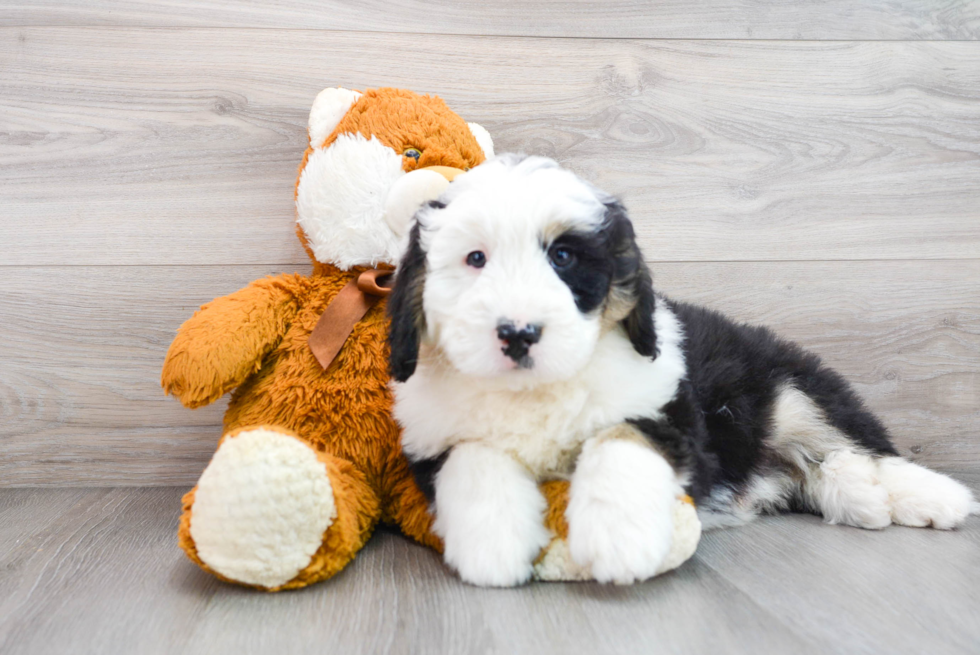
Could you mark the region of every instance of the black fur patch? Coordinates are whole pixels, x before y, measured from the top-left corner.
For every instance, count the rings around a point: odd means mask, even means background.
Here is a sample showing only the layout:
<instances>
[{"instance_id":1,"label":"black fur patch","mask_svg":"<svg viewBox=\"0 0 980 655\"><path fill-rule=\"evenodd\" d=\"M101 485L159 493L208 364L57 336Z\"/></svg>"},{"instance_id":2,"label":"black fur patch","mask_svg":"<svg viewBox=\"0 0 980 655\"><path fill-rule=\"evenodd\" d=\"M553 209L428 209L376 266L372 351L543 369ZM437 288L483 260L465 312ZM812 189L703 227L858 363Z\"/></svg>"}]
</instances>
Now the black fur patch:
<instances>
[{"instance_id":1,"label":"black fur patch","mask_svg":"<svg viewBox=\"0 0 980 655\"><path fill-rule=\"evenodd\" d=\"M601 228L594 232L568 231L557 238L547 247L552 248L561 247L570 251L576 259L572 265L553 269L571 291L580 312L589 313L600 308L612 292L622 299L635 303L631 312L622 322L634 348L643 356L656 357L657 352L654 322L655 297L652 286L652 279L635 239L633 227L622 205L616 201L606 202L606 214Z\"/></svg>"},{"instance_id":2,"label":"black fur patch","mask_svg":"<svg viewBox=\"0 0 980 655\"><path fill-rule=\"evenodd\" d=\"M655 296L652 284L652 277L636 241L633 227L622 204L617 201L606 202L606 229L610 234L610 241L613 246L613 259L615 263L614 285L618 288L618 293L634 300L635 304L631 312L622 322L625 329L635 350L642 355L655 358L658 353L654 320Z\"/></svg>"},{"instance_id":3,"label":"black fur patch","mask_svg":"<svg viewBox=\"0 0 980 655\"><path fill-rule=\"evenodd\" d=\"M424 495L430 504L435 500L435 479L441 469L449 456L450 450L446 450L441 454L433 458L415 461L409 461L409 467L417 485Z\"/></svg>"},{"instance_id":4,"label":"black fur patch","mask_svg":"<svg viewBox=\"0 0 980 655\"><path fill-rule=\"evenodd\" d=\"M629 420L671 464L675 470L687 472L689 479L686 491L697 502L709 495L718 467L717 458L706 450L708 443L707 429L702 413L697 405L691 385L686 380L681 382L673 399L661 409L663 417L658 420L643 418Z\"/></svg>"},{"instance_id":5,"label":"black fur patch","mask_svg":"<svg viewBox=\"0 0 980 655\"><path fill-rule=\"evenodd\" d=\"M669 438L654 438L657 445L666 440L665 453L693 453L692 486L694 492L704 494L711 486L722 485L738 491L756 473L785 463L774 462L768 443L772 428L772 411L780 389L788 383L808 395L824 412L829 422L856 444L879 456L897 454L883 425L867 409L842 377L822 364L819 357L790 342L780 339L770 329L736 323L719 313L689 304L666 301L684 326L685 336L684 347L688 381L682 383L674 400L662 409L670 425L685 434L690 445L684 447L674 446ZM647 433L646 425L636 424Z\"/></svg>"},{"instance_id":6,"label":"black fur patch","mask_svg":"<svg viewBox=\"0 0 980 655\"><path fill-rule=\"evenodd\" d=\"M425 320L422 301L426 269L426 255L422 248L420 240L421 228L417 221L411 228L409 246L396 272L394 285L387 301L387 312L391 319L388 338L390 349L389 361L391 375L395 380L403 382L410 378L416 368L421 337L425 329Z\"/></svg>"},{"instance_id":7,"label":"black fur patch","mask_svg":"<svg viewBox=\"0 0 980 655\"><path fill-rule=\"evenodd\" d=\"M550 248L562 247L571 252L575 258L574 264L553 270L571 291L578 310L583 313L589 313L600 307L604 302L609 292L613 279L615 268L607 233L605 229L594 232L586 232L570 231L562 234L550 244Z\"/></svg>"}]
</instances>

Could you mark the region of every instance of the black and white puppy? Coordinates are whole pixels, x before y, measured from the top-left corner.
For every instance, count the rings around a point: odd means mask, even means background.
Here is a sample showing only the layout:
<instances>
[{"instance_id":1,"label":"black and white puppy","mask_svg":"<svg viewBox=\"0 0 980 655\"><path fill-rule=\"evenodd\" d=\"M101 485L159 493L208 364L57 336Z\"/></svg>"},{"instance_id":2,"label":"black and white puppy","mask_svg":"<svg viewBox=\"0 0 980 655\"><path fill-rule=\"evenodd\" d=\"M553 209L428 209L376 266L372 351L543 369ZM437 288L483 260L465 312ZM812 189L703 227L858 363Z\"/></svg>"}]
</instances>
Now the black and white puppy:
<instances>
[{"instance_id":1,"label":"black and white puppy","mask_svg":"<svg viewBox=\"0 0 980 655\"><path fill-rule=\"evenodd\" d=\"M395 414L403 429L402 444L435 515L434 530L444 539L446 560L466 580L479 585L513 586L530 578L533 562L551 536L542 523L545 504L537 483L548 478L570 478L568 549L573 559L599 580L626 583L652 577L671 547L673 499L683 490L692 495L705 517L745 520L759 513L796 508L821 513L828 522L877 529L893 523L949 529L961 523L974 507L970 490L951 479L899 458L884 427L865 407L845 381L813 355L761 328L737 324L717 313L657 296L623 206L546 158L505 155L459 177L441 198L419 211L388 305Z\"/></svg>"}]
</instances>

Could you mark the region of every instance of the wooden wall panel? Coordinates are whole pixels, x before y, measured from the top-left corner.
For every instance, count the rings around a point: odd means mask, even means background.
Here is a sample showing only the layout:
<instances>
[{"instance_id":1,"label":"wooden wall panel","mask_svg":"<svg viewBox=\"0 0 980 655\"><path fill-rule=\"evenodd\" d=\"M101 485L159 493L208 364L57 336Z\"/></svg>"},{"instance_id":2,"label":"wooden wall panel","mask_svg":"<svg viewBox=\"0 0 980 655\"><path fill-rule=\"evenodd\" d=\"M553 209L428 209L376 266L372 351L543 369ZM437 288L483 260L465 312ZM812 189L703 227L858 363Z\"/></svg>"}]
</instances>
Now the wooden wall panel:
<instances>
[{"instance_id":1,"label":"wooden wall panel","mask_svg":"<svg viewBox=\"0 0 980 655\"><path fill-rule=\"evenodd\" d=\"M500 150L549 155L626 201L661 288L752 321L763 321L814 349L849 377L892 428L904 453L946 470L972 471L980 460L980 51L977 9L968 3L812 3L804 5L717 0L706 3L498 3L492 13L465 0L422 15L415 0L309 3L52 2L6 2L0 14L0 485L191 484L206 463L219 433L223 404L192 412L160 394L159 367L174 330L199 304L268 273L308 269L293 230L292 190L310 101L323 86L402 86L442 95L460 114L489 128Z\"/></svg>"},{"instance_id":2,"label":"wooden wall panel","mask_svg":"<svg viewBox=\"0 0 980 655\"><path fill-rule=\"evenodd\" d=\"M519 36L688 39L939 40L975 40L980 38L980 5L963 0L889 0L823 0L819 2L787 2L779 0L603 0L553 0L529 2L525 0L497 0L491 5L482 0L267 0L243 2L232 0L99 0L11 0L0 6L0 26L50 25L243 27Z\"/></svg>"},{"instance_id":3,"label":"wooden wall panel","mask_svg":"<svg viewBox=\"0 0 980 655\"><path fill-rule=\"evenodd\" d=\"M551 156L612 192L625 197L651 258L668 261L960 259L980 256L980 43L827 43L530 39L271 30L0 28L0 265L207 264L265 264L304 261L289 228L295 171L305 145L305 118L312 99L324 85L396 85L440 94L466 118L483 123L497 139L498 151L518 150Z\"/></svg>"},{"instance_id":4,"label":"wooden wall panel","mask_svg":"<svg viewBox=\"0 0 980 655\"><path fill-rule=\"evenodd\" d=\"M8 267L1 269L5 283L0 290L0 434L0 486L49 485L192 484L208 460L218 437L224 401L205 409L187 410L159 390L159 370L174 331L201 303L234 290L263 275L302 267ZM653 263L658 288L678 298L704 303L745 321L767 324L821 354L827 362L846 375L891 428L904 454L946 470L970 470L980 458L980 306L976 303L980 262L873 262Z\"/></svg>"}]
</instances>

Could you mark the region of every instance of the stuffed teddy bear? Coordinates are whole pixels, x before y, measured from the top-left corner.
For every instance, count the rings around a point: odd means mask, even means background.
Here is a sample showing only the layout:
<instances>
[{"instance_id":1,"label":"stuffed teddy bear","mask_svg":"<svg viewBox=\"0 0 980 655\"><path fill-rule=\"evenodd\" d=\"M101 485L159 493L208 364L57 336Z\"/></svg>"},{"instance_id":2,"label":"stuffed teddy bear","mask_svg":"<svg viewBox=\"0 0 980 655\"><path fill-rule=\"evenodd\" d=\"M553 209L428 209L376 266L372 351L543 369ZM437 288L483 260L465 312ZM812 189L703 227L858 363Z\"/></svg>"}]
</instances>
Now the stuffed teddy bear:
<instances>
[{"instance_id":1,"label":"stuffed teddy bear","mask_svg":"<svg viewBox=\"0 0 980 655\"><path fill-rule=\"evenodd\" d=\"M184 495L178 542L191 560L223 580L271 591L303 587L336 574L356 555L380 520L398 526L408 537L439 550L442 544L432 532L427 499L416 484L400 448L398 427L391 416L384 295L411 218L423 202L437 197L455 176L493 156L491 136L478 124L465 122L439 99L396 89L357 91L331 87L318 94L309 116L309 140L296 183L297 234L313 263L312 275L283 275L254 281L242 290L208 303L181 326L165 358L162 387L189 408L204 406L232 391L218 448L194 489ZM534 565L539 579L587 579L590 573L573 563L564 544L567 483L558 481L542 485L550 506L544 521L556 537ZM678 499L674 548L663 569L675 568L693 553L701 531L693 506Z\"/></svg>"}]
</instances>

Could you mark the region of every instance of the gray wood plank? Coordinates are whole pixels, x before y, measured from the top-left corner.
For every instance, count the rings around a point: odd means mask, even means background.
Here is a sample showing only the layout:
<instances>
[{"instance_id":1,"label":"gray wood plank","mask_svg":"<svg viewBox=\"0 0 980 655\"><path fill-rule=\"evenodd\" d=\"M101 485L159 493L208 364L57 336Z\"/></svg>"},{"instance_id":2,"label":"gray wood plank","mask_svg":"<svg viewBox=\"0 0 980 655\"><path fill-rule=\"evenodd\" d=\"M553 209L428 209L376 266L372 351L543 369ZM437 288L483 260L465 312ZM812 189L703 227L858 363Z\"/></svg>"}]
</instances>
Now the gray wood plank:
<instances>
[{"instance_id":1,"label":"gray wood plank","mask_svg":"<svg viewBox=\"0 0 980 655\"><path fill-rule=\"evenodd\" d=\"M841 526L825 526L818 517L770 517L738 529L739 534L707 533L695 556L808 640L825 644L824 652L847 653L976 653L980 640L980 623L977 619L980 606L980 519L973 517L966 528L955 532L927 531L913 528L891 527L882 531L867 531ZM976 491L980 485L980 475L974 473L964 479Z\"/></svg>"},{"instance_id":2,"label":"gray wood plank","mask_svg":"<svg viewBox=\"0 0 980 655\"><path fill-rule=\"evenodd\" d=\"M177 327L201 304L269 273L309 269L297 266L127 267L5 267L0 292L0 419L0 486L122 484L127 485L192 484L206 465L219 435L224 402L197 411L186 410L159 389L159 375L163 357ZM814 350L845 375L891 428L904 455L951 472L968 468L980 460L980 309L977 292L980 260L920 262L876 262L652 263L657 287L675 297L710 305L742 320L769 325Z\"/></svg>"},{"instance_id":3,"label":"gray wood plank","mask_svg":"<svg viewBox=\"0 0 980 655\"><path fill-rule=\"evenodd\" d=\"M826 526L811 517L789 516L764 519L750 526L707 534L694 558L675 572L640 585L623 588L586 583L539 583L516 589L488 590L465 585L441 564L438 555L387 531L376 535L351 566L337 578L301 591L270 595L218 583L184 558L174 541L181 489L0 490L0 544L17 546L0 550L0 588L6 591L0 603L0 650L6 654L87 653L243 653L276 651L294 653L514 653L737 653L966 652L977 636L975 617L980 519L973 517L964 528L951 533L895 528L876 533Z\"/></svg>"},{"instance_id":4,"label":"gray wood plank","mask_svg":"<svg viewBox=\"0 0 980 655\"><path fill-rule=\"evenodd\" d=\"M151 492L140 490L85 490L29 491L0 494L0 543L16 543L16 547L0 551L0 587L11 591L0 599L0 653L68 653L182 652L191 634L194 617L200 615L219 583L182 564L175 539L180 490L162 489Z\"/></svg>"},{"instance_id":5,"label":"gray wood plank","mask_svg":"<svg viewBox=\"0 0 980 655\"><path fill-rule=\"evenodd\" d=\"M778 0L707 0L693 3L680 0L605 0L551 0L547 2L497 1L489 11L487 3L474 0L366 0L361 2L293 0L247 2L211 0L189 3L183 0L15 0L0 6L0 26L50 25L246 27L522 36L629 38L901 40L924 39L980 39L980 8L976 3L951 0L916 1L912 0L828 0L820 2L782 2Z\"/></svg>"},{"instance_id":6,"label":"gray wood plank","mask_svg":"<svg viewBox=\"0 0 980 655\"><path fill-rule=\"evenodd\" d=\"M397 85L440 94L466 118L484 123L497 139L498 149L550 155L627 201L652 258L666 261L833 259L952 259L977 257L980 242L980 43L840 43L589 40L318 32L301 30L0 28L0 198L6 214L0 224L0 265L78 264L274 264L303 260L298 244L284 224L291 220L295 169L305 144L305 115L316 92L325 85Z\"/></svg>"},{"instance_id":7,"label":"gray wood plank","mask_svg":"<svg viewBox=\"0 0 980 655\"><path fill-rule=\"evenodd\" d=\"M597 652L616 654L643 652L696 653L717 650L733 653L817 652L758 609L752 601L696 564L650 585L622 588L579 585L539 584L517 589L489 590L464 585L442 565L437 555L390 533L377 535L353 567L337 579L303 594L282 595L272 598L220 593L210 602L191 639L194 652L211 653L284 648L289 652L318 652L326 633L335 652L392 653L552 653ZM291 626L290 636L266 626ZM265 626L255 626L255 615L267 617ZM710 631L700 629L701 621L715 621Z\"/></svg>"}]
</instances>

